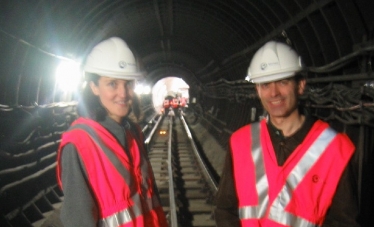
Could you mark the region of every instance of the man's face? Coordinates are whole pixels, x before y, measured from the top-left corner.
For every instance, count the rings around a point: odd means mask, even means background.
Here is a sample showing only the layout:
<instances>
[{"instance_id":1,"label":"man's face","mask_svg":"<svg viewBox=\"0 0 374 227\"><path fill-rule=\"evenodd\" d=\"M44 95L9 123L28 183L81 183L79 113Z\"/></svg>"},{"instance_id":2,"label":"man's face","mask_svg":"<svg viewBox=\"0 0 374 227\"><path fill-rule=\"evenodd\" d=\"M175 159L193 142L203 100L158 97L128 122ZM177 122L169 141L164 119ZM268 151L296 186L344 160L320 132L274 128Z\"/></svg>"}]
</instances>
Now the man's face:
<instances>
[{"instance_id":1,"label":"man's face","mask_svg":"<svg viewBox=\"0 0 374 227\"><path fill-rule=\"evenodd\" d=\"M261 101L263 106L268 113L271 119L282 118L289 118L292 114L297 113L298 97L300 95L304 92L306 80L300 80L298 84L293 78L290 79L285 79L277 81L266 83L256 84L257 93Z\"/></svg>"},{"instance_id":2,"label":"man's face","mask_svg":"<svg viewBox=\"0 0 374 227\"><path fill-rule=\"evenodd\" d=\"M119 122L128 114L132 104L132 100L134 95L133 87L134 85L134 81L130 80L115 79L107 77L101 76L98 82L98 87L92 81L90 85L94 94L98 96L102 105L107 111L109 116L117 122Z\"/></svg>"}]
</instances>

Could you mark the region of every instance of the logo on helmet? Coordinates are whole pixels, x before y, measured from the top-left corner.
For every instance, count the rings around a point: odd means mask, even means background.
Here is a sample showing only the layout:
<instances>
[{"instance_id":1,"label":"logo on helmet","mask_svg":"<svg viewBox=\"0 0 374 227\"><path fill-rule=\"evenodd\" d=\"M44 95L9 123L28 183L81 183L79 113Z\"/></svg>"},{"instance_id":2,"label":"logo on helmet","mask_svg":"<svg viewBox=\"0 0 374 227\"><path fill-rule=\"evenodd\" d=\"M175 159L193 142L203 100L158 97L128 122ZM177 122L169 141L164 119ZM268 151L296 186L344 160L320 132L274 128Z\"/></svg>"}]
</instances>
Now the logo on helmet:
<instances>
[{"instance_id":1,"label":"logo on helmet","mask_svg":"<svg viewBox=\"0 0 374 227\"><path fill-rule=\"evenodd\" d=\"M122 68L122 69L127 67L127 63L123 61L120 61L119 63L119 67Z\"/></svg>"},{"instance_id":2,"label":"logo on helmet","mask_svg":"<svg viewBox=\"0 0 374 227\"><path fill-rule=\"evenodd\" d=\"M267 67L267 63L261 63L260 68L261 66L261 70L265 70Z\"/></svg>"}]
</instances>

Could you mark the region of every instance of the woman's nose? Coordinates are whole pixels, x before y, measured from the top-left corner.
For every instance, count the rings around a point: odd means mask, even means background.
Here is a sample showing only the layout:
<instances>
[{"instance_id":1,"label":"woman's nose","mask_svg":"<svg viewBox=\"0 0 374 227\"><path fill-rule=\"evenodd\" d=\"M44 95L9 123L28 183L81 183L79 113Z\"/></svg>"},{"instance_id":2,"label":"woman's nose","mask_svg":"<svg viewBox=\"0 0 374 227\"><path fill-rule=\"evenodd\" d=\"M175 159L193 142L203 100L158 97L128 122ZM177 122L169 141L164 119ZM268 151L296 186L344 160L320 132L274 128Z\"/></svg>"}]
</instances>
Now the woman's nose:
<instances>
[{"instance_id":1,"label":"woman's nose","mask_svg":"<svg viewBox=\"0 0 374 227\"><path fill-rule=\"evenodd\" d=\"M121 86L119 86L118 91L118 95L121 97L126 97L128 94L128 90L126 84L121 84Z\"/></svg>"}]
</instances>

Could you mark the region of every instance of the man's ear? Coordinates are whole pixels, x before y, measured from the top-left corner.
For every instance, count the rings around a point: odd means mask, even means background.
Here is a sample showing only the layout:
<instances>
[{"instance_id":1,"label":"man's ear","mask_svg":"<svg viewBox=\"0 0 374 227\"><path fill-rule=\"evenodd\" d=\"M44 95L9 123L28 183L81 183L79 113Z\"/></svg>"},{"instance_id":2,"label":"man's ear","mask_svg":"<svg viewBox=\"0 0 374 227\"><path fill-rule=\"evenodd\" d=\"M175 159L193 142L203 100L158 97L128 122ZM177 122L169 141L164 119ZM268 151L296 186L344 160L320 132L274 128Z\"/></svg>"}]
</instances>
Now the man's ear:
<instances>
[{"instance_id":1,"label":"man's ear","mask_svg":"<svg viewBox=\"0 0 374 227\"><path fill-rule=\"evenodd\" d=\"M99 95L99 91L98 88L92 80L91 82L90 80L89 85L94 95L98 96Z\"/></svg>"},{"instance_id":2,"label":"man's ear","mask_svg":"<svg viewBox=\"0 0 374 227\"><path fill-rule=\"evenodd\" d=\"M299 79L298 86L298 91L299 95L302 95L304 92L306 84L306 80L305 79L301 79L300 81Z\"/></svg>"},{"instance_id":3,"label":"man's ear","mask_svg":"<svg viewBox=\"0 0 374 227\"><path fill-rule=\"evenodd\" d=\"M259 97L258 86L260 85L256 84L255 83L255 88L257 96Z\"/></svg>"}]
</instances>

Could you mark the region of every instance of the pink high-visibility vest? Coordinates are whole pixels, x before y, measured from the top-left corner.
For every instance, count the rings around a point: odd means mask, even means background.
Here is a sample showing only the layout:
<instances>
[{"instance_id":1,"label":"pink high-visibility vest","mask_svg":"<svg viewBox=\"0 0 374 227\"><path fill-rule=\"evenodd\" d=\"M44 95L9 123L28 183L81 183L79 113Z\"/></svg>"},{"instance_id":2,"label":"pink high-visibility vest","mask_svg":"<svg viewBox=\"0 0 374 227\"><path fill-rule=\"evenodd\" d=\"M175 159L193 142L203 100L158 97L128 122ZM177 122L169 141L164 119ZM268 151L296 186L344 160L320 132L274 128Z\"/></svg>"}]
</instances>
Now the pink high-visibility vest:
<instances>
[{"instance_id":1,"label":"pink high-visibility vest","mask_svg":"<svg viewBox=\"0 0 374 227\"><path fill-rule=\"evenodd\" d=\"M173 107L174 109L179 107L179 100L177 98L173 98L171 102L172 109Z\"/></svg>"},{"instance_id":2,"label":"pink high-visibility vest","mask_svg":"<svg viewBox=\"0 0 374 227\"><path fill-rule=\"evenodd\" d=\"M179 102L180 100L180 105L181 107L185 107L187 103L186 102L186 98L185 99L184 97L180 98Z\"/></svg>"},{"instance_id":3,"label":"pink high-visibility vest","mask_svg":"<svg viewBox=\"0 0 374 227\"><path fill-rule=\"evenodd\" d=\"M129 148L130 158L122 147L116 140L113 135L97 122L83 118L78 118L72 125L69 130L62 135L62 139L58 153L57 175L58 183L62 189L61 172L61 153L65 145L69 143L74 144L84 165L89 183L98 204L101 218L98 226L113 227L120 227L167 226L166 218L158 199L154 191L154 186L153 173L149 163L145 157L145 151L140 140L138 143L130 130L126 130L126 142Z\"/></svg>"},{"instance_id":4,"label":"pink high-visibility vest","mask_svg":"<svg viewBox=\"0 0 374 227\"><path fill-rule=\"evenodd\" d=\"M265 119L260 122L245 126L236 131L231 137L230 142L233 161L233 173L238 199L239 216L242 226L293 227L313 227L322 225L327 211L330 206L341 176L354 151L355 147L345 134L337 133L329 127L327 123L317 120L303 142L299 145L282 166L278 166L275 154L267 128Z\"/></svg>"},{"instance_id":5,"label":"pink high-visibility vest","mask_svg":"<svg viewBox=\"0 0 374 227\"><path fill-rule=\"evenodd\" d=\"M170 107L170 101L168 100L164 100L163 105L164 108L166 109Z\"/></svg>"}]
</instances>

